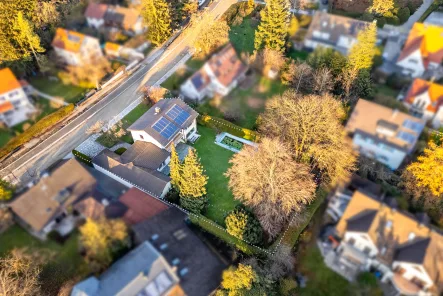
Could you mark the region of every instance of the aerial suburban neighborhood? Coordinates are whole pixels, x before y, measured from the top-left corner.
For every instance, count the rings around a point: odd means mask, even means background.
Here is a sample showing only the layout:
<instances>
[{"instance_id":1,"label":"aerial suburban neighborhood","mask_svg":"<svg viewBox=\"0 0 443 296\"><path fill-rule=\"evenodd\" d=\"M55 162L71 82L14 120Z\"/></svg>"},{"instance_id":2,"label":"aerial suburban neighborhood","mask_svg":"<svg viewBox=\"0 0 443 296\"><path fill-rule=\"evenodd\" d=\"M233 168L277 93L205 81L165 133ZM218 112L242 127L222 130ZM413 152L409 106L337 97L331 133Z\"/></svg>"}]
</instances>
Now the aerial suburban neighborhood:
<instances>
[{"instance_id":1,"label":"aerial suburban neighborhood","mask_svg":"<svg viewBox=\"0 0 443 296\"><path fill-rule=\"evenodd\" d=\"M443 295L443 0L16 0L0 2L0 238L0 296L239 296L329 296L439 296Z\"/></svg>"}]
</instances>

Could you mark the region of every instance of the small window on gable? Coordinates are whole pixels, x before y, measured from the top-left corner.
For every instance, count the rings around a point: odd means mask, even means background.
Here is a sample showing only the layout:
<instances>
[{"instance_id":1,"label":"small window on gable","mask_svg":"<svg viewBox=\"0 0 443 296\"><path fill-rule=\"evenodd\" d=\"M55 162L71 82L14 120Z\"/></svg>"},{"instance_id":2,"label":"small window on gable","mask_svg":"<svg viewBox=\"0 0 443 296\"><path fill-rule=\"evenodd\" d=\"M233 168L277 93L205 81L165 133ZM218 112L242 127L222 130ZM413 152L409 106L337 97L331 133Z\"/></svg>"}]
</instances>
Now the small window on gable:
<instances>
[{"instance_id":1,"label":"small window on gable","mask_svg":"<svg viewBox=\"0 0 443 296\"><path fill-rule=\"evenodd\" d=\"M392 220L388 220L386 223L385 227L387 228L385 229L391 229L392 227Z\"/></svg>"},{"instance_id":2,"label":"small window on gable","mask_svg":"<svg viewBox=\"0 0 443 296\"><path fill-rule=\"evenodd\" d=\"M408 240L411 241L416 237L415 233L411 232L410 232L408 236Z\"/></svg>"}]
</instances>

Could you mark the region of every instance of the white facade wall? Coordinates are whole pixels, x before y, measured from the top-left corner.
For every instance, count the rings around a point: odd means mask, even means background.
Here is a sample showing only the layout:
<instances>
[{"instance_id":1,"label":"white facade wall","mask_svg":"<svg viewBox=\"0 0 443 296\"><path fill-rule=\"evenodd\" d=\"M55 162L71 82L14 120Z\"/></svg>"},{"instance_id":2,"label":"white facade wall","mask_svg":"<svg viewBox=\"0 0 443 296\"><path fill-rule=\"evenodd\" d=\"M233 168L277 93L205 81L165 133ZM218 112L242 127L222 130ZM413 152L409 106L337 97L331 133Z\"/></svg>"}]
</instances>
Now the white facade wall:
<instances>
[{"instance_id":1,"label":"white facade wall","mask_svg":"<svg viewBox=\"0 0 443 296\"><path fill-rule=\"evenodd\" d=\"M422 56L420 50L418 49L409 55L409 56L398 62L397 61L397 66L403 68L403 74L407 75L411 75L413 77L417 77L422 76L426 69L425 68L423 62Z\"/></svg>"},{"instance_id":2,"label":"white facade wall","mask_svg":"<svg viewBox=\"0 0 443 296\"><path fill-rule=\"evenodd\" d=\"M204 89L200 92L196 89L191 80L192 79L188 79L180 86L180 90L183 94L184 95L189 98L200 101L207 95L206 90L207 89Z\"/></svg>"},{"instance_id":3,"label":"white facade wall","mask_svg":"<svg viewBox=\"0 0 443 296\"><path fill-rule=\"evenodd\" d=\"M214 92L220 95L224 96L228 94L230 90L230 89L219 82L216 76L213 72L208 63L206 63L203 68L210 78L211 84L210 82L210 87L212 90Z\"/></svg>"},{"instance_id":4,"label":"white facade wall","mask_svg":"<svg viewBox=\"0 0 443 296\"><path fill-rule=\"evenodd\" d=\"M69 65L74 66L80 65L81 61L80 54L69 51L56 47L54 47L54 50L60 60L61 59L65 64Z\"/></svg>"},{"instance_id":5,"label":"white facade wall","mask_svg":"<svg viewBox=\"0 0 443 296\"><path fill-rule=\"evenodd\" d=\"M156 140L147 133L144 131L131 131L131 135L132 135L134 141L140 141L147 142L151 143L155 145L161 149L162 149L166 148L164 147Z\"/></svg>"},{"instance_id":6,"label":"white facade wall","mask_svg":"<svg viewBox=\"0 0 443 296\"><path fill-rule=\"evenodd\" d=\"M353 138L353 142L354 148L358 150L363 154L368 157L375 159L380 162L386 165L390 168L394 170L400 166L404 159L407 154L406 152L393 147L386 144L377 143L372 139L368 137L362 137L359 133L355 133Z\"/></svg>"},{"instance_id":7,"label":"white facade wall","mask_svg":"<svg viewBox=\"0 0 443 296\"><path fill-rule=\"evenodd\" d=\"M27 120L30 114L35 111L35 109L31 102L28 98L23 88L19 87L8 92L0 94L0 104L7 102L11 102L14 107L14 109L6 112L0 115L0 121L4 122L9 127L13 126Z\"/></svg>"},{"instance_id":8,"label":"white facade wall","mask_svg":"<svg viewBox=\"0 0 443 296\"><path fill-rule=\"evenodd\" d=\"M411 280L415 277L419 279L424 283L425 283L425 289L426 289L430 288L433 284L432 280L424 269L422 265L415 264L404 262L397 262L397 261L393 263L392 269L394 270L399 267L403 268L406 272L402 275L406 280Z\"/></svg>"},{"instance_id":9,"label":"white facade wall","mask_svg":"<svg viewBox=\"0 0 443 296\"><path fill-rule=\"evenodd\" d=\"M353 245L355 248L368 255L368 257L374 257L378 254L378 250L374 243L372 241L370 237L365 233L353 232L349 232L349 231L345 233L345 241L349 243L349 242L352 238L355 242ZM365 252L365 248L370 251L369 252Z\"/></svg>"},{"instance_id":10,"label":"white facade wall","mask_svg":"<svg viewBox=\"0 0 443 296\"><path fill-rule=\"evenodd\" d=\"M89 27L93 28L98 29L104 25L104 20L103 18L99 19L95 18L89 18L88 16L87 21L88 27Z\"/></svg>"}]
</instances>

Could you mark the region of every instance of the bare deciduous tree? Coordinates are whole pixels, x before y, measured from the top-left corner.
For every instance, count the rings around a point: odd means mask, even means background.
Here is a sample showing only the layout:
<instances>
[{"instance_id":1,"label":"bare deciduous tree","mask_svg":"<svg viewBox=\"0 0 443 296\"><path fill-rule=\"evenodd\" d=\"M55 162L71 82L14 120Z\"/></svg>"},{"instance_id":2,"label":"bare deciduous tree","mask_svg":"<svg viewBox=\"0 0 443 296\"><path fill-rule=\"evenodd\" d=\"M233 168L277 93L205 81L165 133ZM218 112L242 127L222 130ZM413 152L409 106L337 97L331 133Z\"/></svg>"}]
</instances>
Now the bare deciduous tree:
<instances>
[{"instance_id":1,"label":"bare deciduous tree","mask_svg":"<svg viewBox=\"0 0 443 296\"><path fill-rule=\"evenodd\" d=\"M311 67L307 63L303 62L304 63L298 63L293 60L292 59L282 74L281 78L283 83L290 86L294 88L296 92L309 92L312 90L313 82L313 71Z\"/></svg>"},{"instance_id":2,"label":"bare deciduous tree","mask_svg":"<svg viewBox=\"0 0 443 296\"><path fill-rule=\"evenodd\" d=\"M98 133L102 131L104 124L104 122L102 121L97 121L96 123L89 127L88 128L86 131L86 134L90 135Z\"/></svg>"},{"instance_id":3,"label":"bare deciduous tree","mask_svg":"<svg viewBox=\"0 0 443 296\"><path fill-rule=\"evenodd\" d=\"M251 58L251 63L253 67L265 76L269 76L271 71L279 73L286 61L284 55L279 51L266 48L259 51L255 51Z\"/></svg>"},{"instance_id":4,"label":"bare deciduous tree","mask_svg":"<svg viewBox=\"0 0 443 296\"><path fill-rule=\"evenodd\" d=\"M232 167L227 171L226 176L229 177L229 185L235 197L254 211L264 230L268 233L271 238L275 237L288 222L295 213L302 208L302 205L308 204L314 200L315 184L313 180L313 175L309 173L309 167L304 164L297 163L293 160L292 156L287 147L276 139L272 139L264 138L257 148L256 147L246 146L230 160Z\"/></svg>"},{"instance_id":5,"label":"bare deciduous tree","mask_svg":"<svg viewBox=\"0 0 443 296\"><path fill-rule=\"evenodd\" d=\"M266 136L279 138L290 146L296 161L310 164L312 171L320 174L325 182L333 185L342 179L346 179L351 171L355 169L356 158L351 144L347 139L345 131L341 122L344 118L345 112L342 103L327 94L321 96L311 95L304 96L288 90L283 95L274 97L267 103L265 111L259 118L259 129Z\"/></svg>"},{"instance_id":6,"label":"bare deciduous tree","mask_svg":"<svg viewBox=\"0 0 443 296\"><path fill-rule=\"evenodd\" d=\"M324 67L316 70L313 76L313 89L315 93L320 94L327 93L331 91L333 89L334 85L334 78L330 69Z\"/></svg>"}]
</instances>

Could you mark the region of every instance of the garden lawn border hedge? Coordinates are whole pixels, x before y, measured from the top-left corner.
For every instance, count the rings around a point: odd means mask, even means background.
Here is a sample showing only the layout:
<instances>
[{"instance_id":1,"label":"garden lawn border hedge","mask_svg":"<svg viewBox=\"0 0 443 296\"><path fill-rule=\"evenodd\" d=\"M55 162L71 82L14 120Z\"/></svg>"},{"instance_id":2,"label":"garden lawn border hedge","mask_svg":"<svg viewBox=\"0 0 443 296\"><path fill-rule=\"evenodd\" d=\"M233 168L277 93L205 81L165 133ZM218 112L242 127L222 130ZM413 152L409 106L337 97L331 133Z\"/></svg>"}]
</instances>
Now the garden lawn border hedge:
<instances>
[{"instance_id":1,"label":"garden lawn border hedge","mask_svg":"<svg viewBox=\"0 0 443 296\"><path fill-rule=\"evenodd\" d=\"M72 149L72 154L74 155L76 159L92 167L93 166L91 157L88 156L74 149L73 151Z\"/></svg>"},{"instance_id":2,"label":"garden lawn border hedge","mask_svg":"<svg viewBox=\"0 0 443 296\"><path fill-rule=\"evenodd\" d=\"M198 123L201 125L206 126L210 128L226 132L238 137L244 138L244 139L256 142L259 140L259 134L255 131L240 127L226 120L219 118L207 115L202 115L198 117Z\"/></svg>"}]
</instances>

